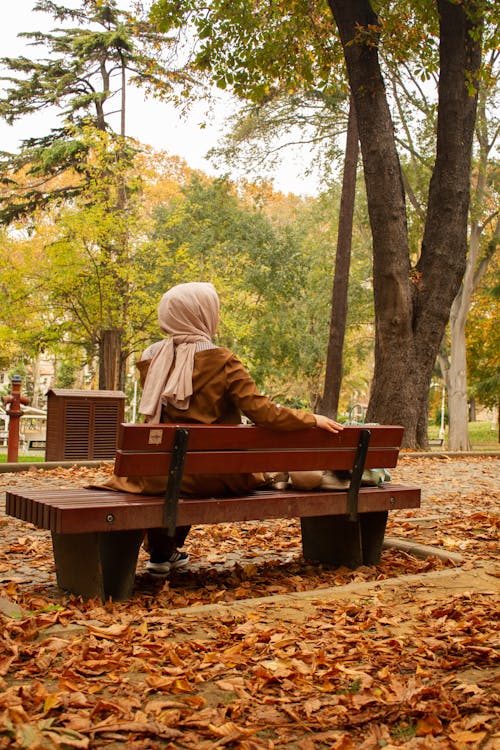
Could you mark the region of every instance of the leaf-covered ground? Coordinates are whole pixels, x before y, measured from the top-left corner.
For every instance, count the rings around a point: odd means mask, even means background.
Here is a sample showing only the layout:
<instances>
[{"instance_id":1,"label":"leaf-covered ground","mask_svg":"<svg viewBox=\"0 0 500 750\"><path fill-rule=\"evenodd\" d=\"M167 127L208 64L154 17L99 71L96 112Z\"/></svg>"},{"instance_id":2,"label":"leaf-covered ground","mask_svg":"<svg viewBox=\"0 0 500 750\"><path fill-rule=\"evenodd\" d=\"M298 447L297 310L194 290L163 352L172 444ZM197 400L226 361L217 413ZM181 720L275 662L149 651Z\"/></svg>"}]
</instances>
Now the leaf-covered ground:
<instances>
[{"instance_id":1,"label":"leaf-covered ground","mask_svg":"<svg viewBox=\"0 0 500 750\"><path fill-rule=\"evenodd\" d=\"M189 571L177 573L162 585L142 573L145 556L141 553L134 599L119 603L83 602L56 589L49 534L0 515L0 622L0 748L132 748L272 750L341 750L392 747L467 750L498 747L498 589L494 563L498 555L499 458L429 459L404 455L392 479L423 487L423 502L420 510L392 512L387 535L452 553L453 562L435 556L422 559L394 548L385 550L380 565L351 571L308 564L300 557L300 531L294 520L194 528L186 544L192 561ZM109 469L98 472L82 469L27 472L0 476L0 487L31 484L63 487L101 479Z\"/></svg>"}]
</instances>

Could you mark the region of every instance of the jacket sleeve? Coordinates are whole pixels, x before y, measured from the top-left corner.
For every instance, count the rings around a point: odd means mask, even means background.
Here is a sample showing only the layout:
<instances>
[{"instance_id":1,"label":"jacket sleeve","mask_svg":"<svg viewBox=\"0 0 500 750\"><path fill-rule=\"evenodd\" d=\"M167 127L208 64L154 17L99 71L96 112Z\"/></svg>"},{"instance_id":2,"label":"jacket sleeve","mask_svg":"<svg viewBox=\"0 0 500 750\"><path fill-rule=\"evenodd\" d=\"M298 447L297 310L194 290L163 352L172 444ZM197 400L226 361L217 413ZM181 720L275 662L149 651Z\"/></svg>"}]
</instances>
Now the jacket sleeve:
<instances>
[{"instance_id":1,"label":"jacket sleeve","mask_svg":"<svg viewBox=\"0 0 500 750\"><path fill-rule=\"evenodd\" d=\"M226 364L227 391L229 396L235 405L251 420L258 426L287 431L297 430L315 426L316 422L313 414L305 410L298 410L276 404L267 397L259 392L255 383L241 362L233 355Z\"/></svg>"}]
</instances>

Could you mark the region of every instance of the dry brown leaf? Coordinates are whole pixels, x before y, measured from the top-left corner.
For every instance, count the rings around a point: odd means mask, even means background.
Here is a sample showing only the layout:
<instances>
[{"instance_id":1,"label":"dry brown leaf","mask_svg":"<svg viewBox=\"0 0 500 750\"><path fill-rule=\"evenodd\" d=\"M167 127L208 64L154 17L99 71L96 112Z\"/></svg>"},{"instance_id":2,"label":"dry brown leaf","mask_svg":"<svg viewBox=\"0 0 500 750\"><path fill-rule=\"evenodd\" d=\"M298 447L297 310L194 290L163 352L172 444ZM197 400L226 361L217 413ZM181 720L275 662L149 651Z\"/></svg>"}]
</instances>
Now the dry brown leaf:
<instances>
[{"instance_id":1,"label":"dry brown leaf","mask_svg":"<svg viewBox=\"0 0 500 750\"><path fill-rule=\"evenodd\" d=\"M450 732L450 737L455 743L467 745L472 744L478 747L483 741L487 735L487 731L482 731L476 732L468 730L462 730Z\"/></svg>"},{"instance_id":2,"label":"dry brown leaf","mask_svg":"<svg viewBox=\"0 0 500 750\"><path fill-rule=\"evenodd\" d=\"M106 638L115 638L122 637L130 627L127 625L114 624L107 627L100 627L86 623L87 630L95 636Z\"/></svg>"},{"instance_id":3,"label":"dry brown leaf","mask_svg":"<svg viewBox=\"0 0 500 750\"><path fill-rule=\"evenodd\" d=\"M168 739L174 739L182 736L182 732L178 730L163 725L157 722L131 721L115 722L117 721L106 721L94 725L87 731L90 734L116 733L121 734L125 733L140 734L147 734Z\"/></svg>"},{"instance_id":4,"label":"dry brown leaf","mask_svg":"<svg viewBox=\"0 0 500 750\"><path fill-rule=\"evenodd\" d=\"M443 727L442 723L438 716L433 715L429 715L418 720L416 726L416 735L418 736L433 735L438 734L442 731Z\"/></svg>"}]
</instances>

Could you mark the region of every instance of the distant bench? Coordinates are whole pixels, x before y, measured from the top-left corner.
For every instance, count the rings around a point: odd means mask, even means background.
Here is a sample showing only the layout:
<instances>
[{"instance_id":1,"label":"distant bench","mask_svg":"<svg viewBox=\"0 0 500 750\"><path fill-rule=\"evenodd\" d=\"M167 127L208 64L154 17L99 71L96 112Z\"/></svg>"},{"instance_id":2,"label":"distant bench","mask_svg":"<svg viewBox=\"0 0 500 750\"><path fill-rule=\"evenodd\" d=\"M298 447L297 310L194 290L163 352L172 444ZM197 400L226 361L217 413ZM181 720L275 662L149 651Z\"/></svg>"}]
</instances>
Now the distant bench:
<instances>
[{"instance_id":1,"label":"distant bench","mask_svg":"<svg viewBox=\"0 0 500 750\"><path fill-rule=\"evenodd\" d=\"M123 424L120 431L115 461L115 473L120 476L170 476L166 496L140 495L106 490L79 488L58 490L13 488L7 491L6 510L7 514L51 531L58 585L85 598L126 599L132 595L138 555L145 528L166 527L172 536L176 526L299 517L301 521L302 543L304 558L354 568L364 564L376 564L380 559L388 510L420 507L420 489L389 483L382 486L360 486L364 468L390 468L396 465L404 428L395 426L348 427L336 435L316 428L292 432L273 431L253 426L147 425ZM290 471L325 469L353 471L350 486L345 490L259 490L245 496L209 498L179 498L182 474L216 474Z\"/></svg>"}]
</instances>

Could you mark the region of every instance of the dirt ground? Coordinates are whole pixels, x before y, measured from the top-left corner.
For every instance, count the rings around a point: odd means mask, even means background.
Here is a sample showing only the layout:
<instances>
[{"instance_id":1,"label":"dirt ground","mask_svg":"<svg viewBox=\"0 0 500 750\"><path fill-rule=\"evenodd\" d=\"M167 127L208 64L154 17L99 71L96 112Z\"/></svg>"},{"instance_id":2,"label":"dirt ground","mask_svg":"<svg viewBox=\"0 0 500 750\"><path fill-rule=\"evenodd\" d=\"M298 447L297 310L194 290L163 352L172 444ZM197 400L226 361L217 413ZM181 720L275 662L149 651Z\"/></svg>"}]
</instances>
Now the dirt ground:
<instances>
[{"instance_id":1,"label":"dirt ground","mask_svg":"<svg viewBox=\"0 0 500 750\"><path fill-rule=\"evenodd\" d=\"M0 513L0 626L0 748L114 748L185 750L374 750L404 747L408 750L495 750L500 747L498 692L498 536L500 457L416 458L404 453L392 481L422 486L422 508L391 512L387 535L397 543L385 550L380 565L350 571L309 564L300 557L300 532L294 520L194 528L187 542L192 566L163 583L153 582L143 572L142 553L133 600L119 603L83 602L56 589L49 534ZM0 491L10 485L81 486L107 475L107 467L98 472L86 469L0 475Z\"/></svg>"}]
</instances>

